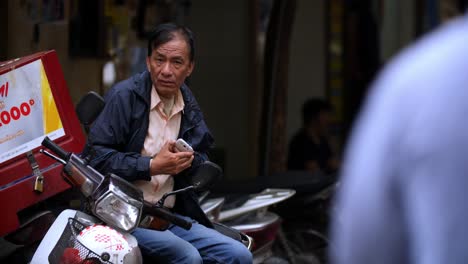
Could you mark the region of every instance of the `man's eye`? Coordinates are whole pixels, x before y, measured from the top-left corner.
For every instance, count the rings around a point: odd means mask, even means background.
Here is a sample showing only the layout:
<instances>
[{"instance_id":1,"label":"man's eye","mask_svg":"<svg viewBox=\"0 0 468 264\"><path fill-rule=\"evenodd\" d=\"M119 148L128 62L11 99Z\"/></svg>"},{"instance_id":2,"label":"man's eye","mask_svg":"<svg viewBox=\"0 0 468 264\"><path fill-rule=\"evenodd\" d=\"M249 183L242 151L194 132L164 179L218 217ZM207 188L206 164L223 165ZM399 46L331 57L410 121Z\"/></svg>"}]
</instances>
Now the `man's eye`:
<instances>
[{"instance_id":1,"label":"man's eye","mask_svg":"<svg viewBox=\"0 0 468 264\"><path fill-rule=\"evenodd\" d=\"M173 62L174 66L174 67L179 68L183 65L183 61L177 60Z\"/></svg>"},{"instance_id":2,"label":"man's eye","mask_svg":"<svg viewBox=\"0 0 468 264\"><path fill-rule=\"evenodd\" d=\"M159 64L161 64L165 61L161 58L156 58L156 62Z\"/></svg>"}]
</instances>

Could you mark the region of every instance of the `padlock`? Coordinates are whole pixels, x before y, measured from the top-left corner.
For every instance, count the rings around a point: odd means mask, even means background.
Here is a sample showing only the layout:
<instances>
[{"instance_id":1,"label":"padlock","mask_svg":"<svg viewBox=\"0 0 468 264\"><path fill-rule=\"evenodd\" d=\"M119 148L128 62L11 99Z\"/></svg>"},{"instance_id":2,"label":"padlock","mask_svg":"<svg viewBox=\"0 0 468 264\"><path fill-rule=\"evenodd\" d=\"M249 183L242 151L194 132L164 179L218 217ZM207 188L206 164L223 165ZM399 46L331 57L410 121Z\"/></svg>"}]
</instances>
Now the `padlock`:
<instances>
[{"instance_id":1,"label":"padlock","mask_svg":"<svg viewBox=\"0 0 468 264\"><path fill-rule=\"evenodd\" d=\"M40 175L36 177L34 187L34 191L37 192L41 193L43 192L43 188L44 178L42 175Z\"/></svg>"},{"instance_id":2,"label":"padlock","mask_svg":"<svg viewBox=\"0 0 468 264\"><path fill-rule=\"evenodd\" d=\"M34 191L38 193L42 193L43 192L44 178L35 159L33 154L32 151L28 151L26 155L31 167L33 173L36 178L35 179L34 187Z\"/></svg>"}]
</instances>

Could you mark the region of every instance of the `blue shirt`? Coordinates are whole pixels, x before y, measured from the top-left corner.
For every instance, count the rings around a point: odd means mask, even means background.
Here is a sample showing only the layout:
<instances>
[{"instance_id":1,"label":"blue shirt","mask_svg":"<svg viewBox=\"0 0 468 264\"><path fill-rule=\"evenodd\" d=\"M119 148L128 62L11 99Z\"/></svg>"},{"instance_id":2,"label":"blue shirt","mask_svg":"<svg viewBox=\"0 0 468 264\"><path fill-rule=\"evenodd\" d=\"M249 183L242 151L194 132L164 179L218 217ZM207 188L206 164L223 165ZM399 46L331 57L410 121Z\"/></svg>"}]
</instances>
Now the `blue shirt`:
<instances>
[{"instance_id":1,"label":"blue shirt","mask_svg":"<svg viewBox=\"0 0 468 264\"><path fill-rule=\"evenodd\" d=\"M387 263L391 264L414 263L434 264L447 263L468 263L468 18L464 17L446 25L402 53L387 67L375 83L356 126L347 152L341 177L342 183L337 197L332 229L331 255L333 263L344 264Z\"/></svg>"}]
</instances>

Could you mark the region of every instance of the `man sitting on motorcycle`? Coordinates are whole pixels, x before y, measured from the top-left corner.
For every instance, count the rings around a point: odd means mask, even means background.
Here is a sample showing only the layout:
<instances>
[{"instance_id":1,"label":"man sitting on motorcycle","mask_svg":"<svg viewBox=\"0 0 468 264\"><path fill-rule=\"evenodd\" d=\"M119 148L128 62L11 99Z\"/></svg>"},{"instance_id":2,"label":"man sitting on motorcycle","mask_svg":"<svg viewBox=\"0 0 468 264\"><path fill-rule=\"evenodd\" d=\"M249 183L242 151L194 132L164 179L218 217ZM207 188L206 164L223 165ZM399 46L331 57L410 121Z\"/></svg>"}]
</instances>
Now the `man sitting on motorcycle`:
<instances>
[{"instance_id":1,"label":"man sitting on motorcycle","mask_svg":"<svg viewBox=\"0 0 468 264\"><path fill-rule=\"evenodd\" d=\"M156 203L164 193L187 186L195 168L207 159L207 151L213 143L213 139L206 125L201 111L192 93L184 81L191 73L194 67L194 53L193 36L189 29L169 23L160 25L152 32L148 43L147 70L116 84L107 94L105 108L92 127L89 139L96 154L90 164L103 173L114 173L132 182L142 190L146 201ZM213 229L211 224L199 206L194 191L169 197L164 205L193 222L192 227L189 231L172 224L167 231L156 231L137 227L133 234L137 239L143 254L164 262L179 263L252 263L252 255L243 244L219 233ZM177 138L182 138L191 145L195 152L177 152L174 143Z\"/></svg>"}]
</instances>

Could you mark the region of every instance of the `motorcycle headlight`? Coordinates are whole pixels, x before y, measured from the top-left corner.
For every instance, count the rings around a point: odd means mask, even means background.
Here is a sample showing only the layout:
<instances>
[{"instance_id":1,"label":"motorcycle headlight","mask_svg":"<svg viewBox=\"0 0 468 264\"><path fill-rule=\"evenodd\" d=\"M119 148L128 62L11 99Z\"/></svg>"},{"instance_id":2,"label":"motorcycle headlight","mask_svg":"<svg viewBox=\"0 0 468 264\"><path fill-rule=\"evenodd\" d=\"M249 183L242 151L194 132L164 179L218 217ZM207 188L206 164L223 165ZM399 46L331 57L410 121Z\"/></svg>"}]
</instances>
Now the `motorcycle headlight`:
<instances>
[{"instance_id":1,"label":"motorcycle headlight","mask_svg":"<svg viewBox=\"0 0 468 264\"><path fill-rule=\"evenodd\" d=\"M107 189L97 198L93 208L93 213L107 224L112 227L119 229L125 232L130 232L137 227L140 221L143 206L142 197L138 194L135 198L135 193L132 189L130 192L127 191L129 187L127 182L122 182L122 179L117 179L116 176L111 178Z\"/></svg>"}]
</instances>

